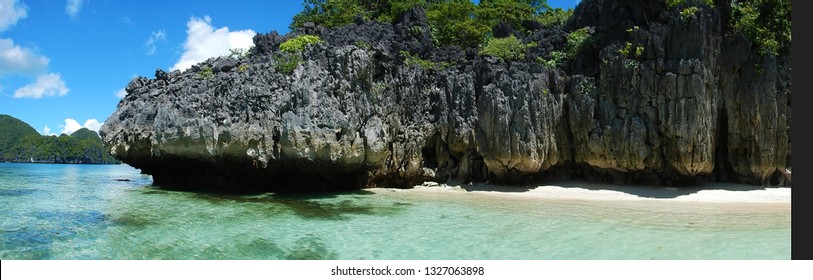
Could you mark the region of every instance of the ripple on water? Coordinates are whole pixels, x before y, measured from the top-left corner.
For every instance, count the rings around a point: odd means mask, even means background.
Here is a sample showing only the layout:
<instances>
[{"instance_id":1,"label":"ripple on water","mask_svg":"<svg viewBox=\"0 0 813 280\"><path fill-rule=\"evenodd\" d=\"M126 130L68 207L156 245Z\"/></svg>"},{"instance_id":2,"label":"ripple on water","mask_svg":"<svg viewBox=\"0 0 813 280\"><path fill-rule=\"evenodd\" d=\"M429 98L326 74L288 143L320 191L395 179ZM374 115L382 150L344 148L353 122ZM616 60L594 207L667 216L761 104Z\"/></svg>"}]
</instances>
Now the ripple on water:
<instances>
[{"instance_id":1,"label":"ripple on water","mask_svg":"<svg viewBox=\"0 0 813 280\"><path fill-rule=\"evenodd\" d=\"M8 197L23 196L30 195L38 191L37 189L23 188L19 188L21 189L0 189L0 196L10 196Z\"/></svg>"},{"instance_id":2,"label":"ripple on water","mask_svg":"<svg viewBox=\"0 0 813 280\"><path fill-rule=\"evenodd\" d=\"M78 211L74 212L62 211L37 211L32 214L38 219L49 221L55 223L65 224L82 227L87 226L96 226L104 223L110 220L108 216L96 210L89 210L85 211Z\"/></svg>"},{"instance_id":3,"label":"ripple on water","mask_svg":"<svg viewBox=\"0 0 813 280\"><path fill-rule=\"evenodd\" d=\"M290 212L304 219L331 220L348 220L354 215L367 215L390 216L398 214L414 204L403 202L397 202L390 204L375 203L363 198L374 193L361 191L347 193L319 195L279 195L267 194L250 196L191 193L192 198L211 203L216 206L231 207L239 207L239 204L251 204L266 209L265 213L273 216Z\"/></svg>"},{"instance_id":4,"label":"ripple on water","mask_svg":"<svg viewBox=\"0 0 813 280\"><path fill-rule=\"evenodd\" d=\"M264 238L253 238L247 237L245 240L252 240L247 243L242 242L243 240L235 240L237 243L235 250L245 257L243 259L268 259L273 260L282 259L285 255L285 251L272 241ZM224 258L232 258L228 256Z\"/></svg>"},{"instance_id":5,"label":"ripple on water","mask_svg":"<svg viewBox=\"0 0 813 280\"><path fill-rule=\"evenodd\" d=\"M51 244L58 240L62 240L75 235L75 232L67 231L63 229L55 229L51 230L45 229L33 229L25 228L12 231L5 231L0 234L3 240L2 247L0 251L0 259L51 259Z\"/></svg>"},{"instance_id":6,"label":"ripple on water","mask_svg":"<svg viewBox=\"0 0 813 280\"><path fill-rule=\"evenodd\" d=\"M298 239L285 257L285 259L292 260L327 260L336 259L337 257L336 253L328 249L327 245L322 240L322 239L312 235L308 235Z\"/></svg>"},{"instance_id":7,"label":"ripple on water","mask_svg":"<svg viewBox=\"0 0 813 280\"><path fill-rule=\"evenodd\" d=\"M91 210L87 211L36 211L30 214L36 219L26 227L2 232L2 246L3 258L20 259L50 259L54 243L69 241L81 237L80 235L89 231L99 230L100 228L108 225L108 216L98 211ZM17 254L9 254L9 252L17 252Z\"/></svg>"}]
</instances>

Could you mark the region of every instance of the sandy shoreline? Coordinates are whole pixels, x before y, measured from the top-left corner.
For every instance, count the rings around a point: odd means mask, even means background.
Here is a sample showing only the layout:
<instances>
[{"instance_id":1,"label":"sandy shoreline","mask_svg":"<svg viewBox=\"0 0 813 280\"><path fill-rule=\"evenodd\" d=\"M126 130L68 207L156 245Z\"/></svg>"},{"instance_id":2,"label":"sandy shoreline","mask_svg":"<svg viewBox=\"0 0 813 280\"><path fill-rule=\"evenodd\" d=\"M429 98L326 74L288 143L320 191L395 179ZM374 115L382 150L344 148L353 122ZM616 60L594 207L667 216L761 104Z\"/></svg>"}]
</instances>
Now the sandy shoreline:
<instances>
[{"instance_id":1,"label":"sandy shoreline","mask_svg":"<svg viewBox=\"0 0 813 280\"><path fill-rule=\"evenodd\" d=\"M730 183L707 183L677 188L661 186L647 186L617 185L580 181L563 181L550 183L516 186L509 186L486 184L467 184L451 185L428 182L410 189L398 189L394 191L424 192L464 192L482 195L506 196L524 198L600 201L674 201L720 203L791 203L791 187L756 186ZM373 189L373 191L393 191L392 189Z\"/></svg>"}]
</instances>

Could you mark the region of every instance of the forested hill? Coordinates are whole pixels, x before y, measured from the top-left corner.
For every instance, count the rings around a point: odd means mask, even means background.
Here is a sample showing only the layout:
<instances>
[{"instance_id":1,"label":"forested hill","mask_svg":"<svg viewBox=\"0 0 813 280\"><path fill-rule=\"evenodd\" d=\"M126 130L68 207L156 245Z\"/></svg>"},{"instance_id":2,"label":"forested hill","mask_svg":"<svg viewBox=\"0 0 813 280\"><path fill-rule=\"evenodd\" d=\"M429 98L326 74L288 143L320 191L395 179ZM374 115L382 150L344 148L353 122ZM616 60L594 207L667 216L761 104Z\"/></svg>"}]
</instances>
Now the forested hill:
<instances>
[{"instance_id":1,"label":"forested hill","mask_svg":"<svg viewBox=\"0 0 813 280\"><path fill-rule=\"evenodd\" d=\"M86 128L78 130L70 135L63 134L59 136L42 136L32 127L26 123L9 115L0 115L0 162L24 162L47 163L72 163L95 164L117 164L121 163L106 152L97 133Z\"/></svg>"},{"instance_id":2,"label":"forested hill","mask_svg":"<svg viewBox=\"0 0 813 280\"><path fill-rule=\"evenodd\" d=\"M8 115L0 115L0 158L8 151L13 148L16 143L23 137L33 135L39 135L35 129L26 123Z\"/></svg>"}]
</instances>

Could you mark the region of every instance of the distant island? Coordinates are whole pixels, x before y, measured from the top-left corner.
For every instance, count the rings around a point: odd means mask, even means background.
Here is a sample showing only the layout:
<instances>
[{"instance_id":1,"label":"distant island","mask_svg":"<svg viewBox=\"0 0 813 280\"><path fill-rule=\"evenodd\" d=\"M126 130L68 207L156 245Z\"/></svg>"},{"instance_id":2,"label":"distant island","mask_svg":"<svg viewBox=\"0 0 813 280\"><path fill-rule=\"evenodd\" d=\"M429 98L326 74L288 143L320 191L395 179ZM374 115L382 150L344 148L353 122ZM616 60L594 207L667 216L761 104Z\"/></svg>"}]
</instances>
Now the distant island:
<instances>
[{"instance_id":1,"label":"distant island","mask_svg":"<svg viewBox=\"0 0 813 280\"><path fill-rule=\"evenodd\" d=\"M89 164L120 164L121 162L113 158L110 154L105 152L101 139L97 133L86 128L79 129L70 135L64 134L57 136L42 136L30 125L18 119L8 115L0 115L0 162L52 163Z\"/></svg>"}]
</instances>

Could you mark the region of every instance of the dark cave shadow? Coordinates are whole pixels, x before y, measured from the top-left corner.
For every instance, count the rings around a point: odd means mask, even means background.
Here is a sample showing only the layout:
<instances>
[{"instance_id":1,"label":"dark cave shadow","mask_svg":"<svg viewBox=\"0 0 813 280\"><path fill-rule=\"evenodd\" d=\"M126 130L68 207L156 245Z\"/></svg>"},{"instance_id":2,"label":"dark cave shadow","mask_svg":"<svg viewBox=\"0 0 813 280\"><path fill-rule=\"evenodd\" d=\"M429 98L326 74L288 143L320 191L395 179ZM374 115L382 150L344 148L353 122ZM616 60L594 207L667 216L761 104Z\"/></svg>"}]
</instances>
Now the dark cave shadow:
<instances>
[{"instance_id":1,"label":"dark cave shadow","mask_svg":"<svg viewBox=\"0 0 813 280\"><path fill-rule=\"evenodd\" d=\"M644 198L669 199L696 193L703 190L747 191L760 190L773 186L762 186L731 183L715 182L701 182L688 184L667 186L663 185L643 185L629 184L623 185L593 182L581 180L568 180L566 181L542 181L537 183L518 185L494 185L486 183L463 185L460 186L469 191L490 191L510 193L517 193L528 192L541 186L547 186L551 185L566 188L576 188L594 191L603 190L616 191Z\"/></svg>"},{"instance_id":2,"label":"dark cave shadow","mask_svg":"<svg viewBox=\"0 0 813 280\"><path fill-rule=\"evenodd\" d=\"M471 184L459 184L462 188L469 192L474 191L491 191L509 193L521 193L530 191L536 188L536 184L510 185L499 185L487 183L475 183Z\"/></svg>"},{"instance_id":3,"label":"dark cave shadow","mask_svg":"<svg viewBox=\"0 0 813 280\"><path fill-rule=\"evenodd\" d=\"M142 193L147 194L156 194L176 192L190 194L192 198L213 203L259 203L273 210L268 213L274 215L278 214L277 206L282 206L289 211L298 216L305 219L338 220L345 220L350 219L352 215L371 215L384 216L397 214L410 206L405 204L391 205L373 203L359 199L363 196L375 195L374 191L362 190L311 193L289 193L231 194L166 189L154 186L150 186ZM342 198L337 201L323 201L337 198Z\"/></svg>"}]
</instances>

